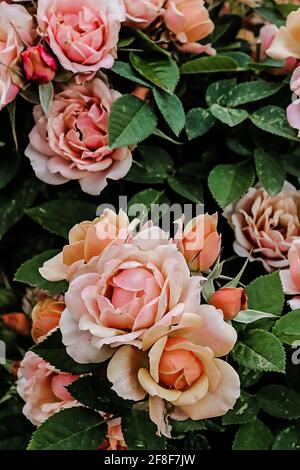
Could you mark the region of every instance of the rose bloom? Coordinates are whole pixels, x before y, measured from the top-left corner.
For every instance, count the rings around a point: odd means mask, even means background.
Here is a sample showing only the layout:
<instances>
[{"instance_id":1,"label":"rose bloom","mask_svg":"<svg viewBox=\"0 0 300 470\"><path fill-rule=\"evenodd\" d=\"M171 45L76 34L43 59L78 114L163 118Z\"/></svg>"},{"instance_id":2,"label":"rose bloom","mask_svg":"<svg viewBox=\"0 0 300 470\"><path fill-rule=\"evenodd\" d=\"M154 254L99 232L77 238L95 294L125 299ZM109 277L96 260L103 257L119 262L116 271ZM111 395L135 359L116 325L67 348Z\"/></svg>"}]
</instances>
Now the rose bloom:
<instances>
[{"instance_id":1,"label":"rose bloom","mask_svg":"<svg viewBox=\"0 0 300 470\"><path fill-rule=\"evenodd\" d=\"M206 47L211 45L202 46L202 45L196 43L206 37L214 30L214 24L211 20L203 0L168 0L164 6L164 22L169 31L174 34L176 39L181 46L183 52L197 53L206 52L211 54L215 53L215 51Z\"/></svg>"},{"instance_id":2,"label":"rose bloom","mask_svg":"<svg viewBox=\"0 0 300 470\"><path fill-rule=\"evenodd\" d=\"M229 321L234 319L238 315L240 311L248 309L248 300L245 292L243 288L227 287L223 287L214 293L212 297L210 298L208 303L213 306L217 308L222 310L224 315L225 320Z\"/></svg>"},{"instance_id":3,"label":"rose bloom","mask_svg":"<svg viewBox=\"0 0 300 470\"><path fill-rule=\"evenodd\" d=\"M38 0L37 17L40 33L46 40L64 69L69 70L75 73L96 71L102 68L111 68L116 56L120 25L126 18L124 5L121 0Z\"/></svg>"},{"instance_id":4,"label":"rose bloom","mask_svg":"<svg viewBox=\"0 0 300 470\"><path fill-rule=\"evenodd\" d=\"M46 335L58 327L61 315L61 314L65 308L64 302L59 301L53 298L49 298L38 302L35 306L32 311L32 324L31 335L36 344L43 339Z\"/></svg>"},{"instance_id":5,"label":"rose bloom","mask_svg":"<svg viewBox=\"0 0 300 470\"><path fill-rule=\"evenodd\" d=\"M283 60L291 57L296 59L300 59L300 9L297 10L290 13L287 18L286 25L279 28L278 32L275 37L275 38L267 52L269 56L277 60Z\"/></svg>"},{"instance_id":6,"label":"rose bloom","mask_svg":"<svg viewBox=\"0 0 300 470\"><path fill-rule=\"evenodd\" d=\"M74 226L69 233L69 244L64 246L63 251L50 260L45 262L43 266L40 270L41 275L46 279L50 281L58 281L70 278L74 270L76 270L77 266L90 261L93 257L98 256L112 243L124 242L128 236L130 228L129 220L125 212L121 209L118 215L110 209L105 209L104 213L93 221L85 221Z\"/></svg>"},{"instance_id":7,"label":"rose bloom","mask_svg":"<svg viewBox=\"0 0 300 470\"><path fill-rule=\"evenodd\" d=\"M300 238L294 241L288 253L289 269L281 270L280 273L281 280L284 292L288 295L297 295L288 302L293 310L300 308L300 252Z\"/></svg>"},{"instance_id":8,"label":"rose bloom","mask_svg":"<svg viewBox=\"0 0 300 470\"><path fill-rule=\"evenodd\" d=\"M121 424L121 418L116 418L107 422L108 428L108 432L106 437L103 443L99 446L98 450L126 450L128 449L124 440Z\"/></svg>"},{"instance_id":9,"label":"rose bloom","mask_svg":"<svg viewBox=\"0 0 300 470\"><path fill-rule=\"evenodd\" d=\"M13 73L15 68L18 66L21 53L24 48L24 44L32 44L33 30L33 21L32 17L22 5L11 5L3 1L0 4L0 110L9 103L13 101L21 88L13 82L18 80L18 76L17 71Z\"/></svg>"},{"instance_id":10,"label":"rose bloom","mask_svg":"<svg viewBox=\"0 0 300 470\"><path fill-rule=\"evenodd\" d=\"M264 61L267 57L269 53L269 49L271 46L278 32L278 27L273 24L267 24L261 28L259 34L258 40L260 44L260 61ZM297 60L292 57L288 57L285 59L285 63L283 67L275 70L272 73L275 75L286 74L294 70L297 64Z\"/></svg>"},{"instance_id":11,"label":"rose bloom","mask_svg":"<svg viewBox=\"0 0 300 470\"><path fill-rule=\"evenodd\" d=\"M98 77L80 86L72 82L63 88L62 92L56 94L50 108L48 119L45 115L40 104L34 108L34 116L36 124L29 136L30 143L26 150L25 154L30 160L37 177L46 183L58 186L71 180L78 180L83 191L93 195L99 195L107 183L107 178L117 180L125 176L131 167L132 159L130 150L126 147L110 150L108 146L108 135L107 131L108 117L112 104L119 96L117 92L108 88L107 84Z\"/></svg>"},{"instance_id":12,"label":"rose bloom","mask_svg":"<svg viewBox=\"0 0 300 470\"><path fill-rule=\"evenodd\" d=\"M40 84L47 83L53 80L55 76L57 69L57 65L55 60L45 49L41 44L36 45L38 46L29 47L21 54L23 63L23 67L27 81L34 81Z\"/></svg>"},{"instance_id":13,"label":"rose bloom","mask_svg":"<svg viewBox=\"0 0 300 470\"><path fill-rule=\"evenodd\" d=\"M69 385L78 378L70 374L57 372L53 367L35 354L30 351L25 354L18 370L18 374L17 391L26 403L23 408L23 413L34 425L39 426L48 418L62 409L79 405L77 403L65 387Z\"/></svg>"},{"instance_id":14,"label":"rose bloom","mask_svg":"<svg viewBox=\"0 0 300 470\"><path fill-rule=\"evenodd\" d=\"M210 267L214 264L220 254L221 246L221 236L217 233L218 215L217 213L213 215L204 214L192 219L183 230L183 221L176 221L179 227L174 239L178 244L179 249L183 254L191 270L195 272L208 271Z\"/></svg>"},{"instance_id":15,"label":"rose bloom","mask_svg":"<svg viewBox=\"0 0 300 470\"><path fill-rule=\"evenodd\" d=\"M143 350L139 350L131 345L124 345L116 353L110 361L107 370L108 378L113 384L112 388L121 398L139 401L149 394L149 407L150 417L158 428L158 432L170 438L170 431L166 418L167 413L174 419L183 420L189 418L196 420L205 419L224 415L227 411L233 407L240 394L240 384L238 375L228 363L217 358L227 355L234 346L236 339L236 332L230 325L223 321L222 312L209 305L203 305L198 308L198 313L184 313L181 320L177 319L169 325L165 323L155 325L147 331L143 339Z\"/></svg>"},{"instance_id":16,"label":"rose bloom","mask_svg":"<svg viewBox=\"0 0 300 470\"><path fill-rule=\"evenodd\" d=\"M145 29L160 15L162 7L166 0L124 0L125 7L127 16L126 25L134 27L138 29Z\"/></svg>"},{"instance_id":17,"label":"rose bloom","mask_svg":"<svg viewBox=\"0 0 300 470\"><path fill-rule=\"evenodd\" d=\"M105 361L115 352L115 348L125 343L141 347L141 338L147 329L163 319L168 323L177 315L181 314L185 306L191 313L197 309L200 302L200 277L191 277L186 261L175 245L170 243L168 239L159 240L153 226L139 233L130 243L109 246L99 258L95 257L89 263L77 268L70 283L69 288L65 295L66 308L61 317L60 326L64 343L70 356L79 363L95 363ZM167 313L175 308L172 314Z\"/></svg>"},{"instance_id":18,"label":"rose bloom","mask_svg":"<svg viewBox=\"0 0 300 470\"><path fill-rule=\"evenodd\" d=\"M299 112L300 108L300 67L298 66L294 71L291 78L290 87L293 92L293 102L288 106L287 111L287 119L291 127L292 127L298 130L298 136L300 136L300 116Z\"/></svg>"},{"instance_id":19,"label":"rose bloom","mask_svg":"<svg viewBox=\"0 0 300 470\"><path fill-rule=\"evenodd\" d=\"M227 208L224 215L228 218L235 231L234 251L241 257L248 257L252 261L256 260L262 262L266 270L270 272L275 269L287 267L289 263L287 258L289 249L294 239L300 235L300 193L289 183L285 182L282 192L273 197L269 196L267 192L262 188L251 188L248 192L241 200Z\"/></svg>"}]
</instances>

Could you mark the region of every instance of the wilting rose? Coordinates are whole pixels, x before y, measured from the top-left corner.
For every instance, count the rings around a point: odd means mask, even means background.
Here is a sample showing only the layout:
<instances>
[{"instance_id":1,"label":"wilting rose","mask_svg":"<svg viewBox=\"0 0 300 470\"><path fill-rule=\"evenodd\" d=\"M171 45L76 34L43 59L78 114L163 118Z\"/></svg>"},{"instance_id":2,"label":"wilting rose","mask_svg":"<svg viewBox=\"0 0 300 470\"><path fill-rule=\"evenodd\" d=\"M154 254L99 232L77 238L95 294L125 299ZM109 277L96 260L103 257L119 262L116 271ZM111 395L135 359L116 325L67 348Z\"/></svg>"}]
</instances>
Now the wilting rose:
<instances>
[{"instance_id":1,"label":"wilting rose","mask_svg":"<svg viewBox=\"0 0 300 470\"><path fill-rule=\"evenodd\" d=\"M109 246L99 258L94 258L88 263L77 270L65 295L66 308L61 317L60 326L64 343L70 356L79 363L100 362L105 361L115 352L115 348L125 343L141 346L141 338L148 328L161 321L168 322L182 313L184 307L193 312L197 309L200 302L200 277L192 277L185 260L174 244L170 244L168 239L160 240L150 234L157 229L153 227L142 232L129 243ZM167 313L176 308L172 314Z\"/></svg>"},{"instance_id":2,"label":"wilting rose","mask_svg":"<svg viewBox=\"0 0 300 470\"><path fill-rule=\"evenodd\" d=\"M35 306L32 311L32 326L31 333L33 340L37 343L46 335L53 330L58 327L61 315L65 307L65 303L52 298L49 298L38 302Z\"/></svg>"},{"instance_id":3,"label":"wilting rose","mask_svg":"<svg viewBox=\"0 0 300 470\"><path fill-rule=\"evenodd\" d=\"M275 269L287 267L289 263L288 260L288 252L294 239L300 235L300 193L290 184L286 182L281 193L273 197L269 196L267 192L262 188L251 188L245 196L239 201L225 210L225 214L235 231L234 251L241 257L248 257L252 261L256 260L262 262L265 269L269 272Z\"/></svg>"},{"instance_id":4,"label":"wilting rose","mask_svg":"<svg viewBox=\"0 0 300 470\"><path fill-rule=\"evenodd\" d=\"M174 34L175 38L181 46L183 52L196 53L206 52L213 55L216 52L208 45L203 46L196 43L206 37L214 30L214 24L210 18L203 0L168 0L164 6L164 21L170 32Z\"/></svg>"},{"instance_id":5,"label":"wilting rose","mask_svg":"<svg viewBox=\"0 0 300 470\"><path fill-rule=\"evenodd\" d=\"M65 373L59 373L49 364L29 350L25 355L18 370L18 374L17 391L26 403L23 408L23 413L34 425L39 426L48 418L62 409L79 405L77 403L65 387L75 381L78 377Z\"/></svg>"},{"instance_id":6,"label":"wilting rose","mask_svg":"<svg viewBox=\"0 0 300 470\"><path fill-rule=\"evenodd\" d=\"M300 237L293 242L288 254L289 268L284 270L280 270L280 276L284 292L288 295L296 295L295 297L288 301L289 304L293 310L300 308L300 251Z\"/></svg>"},{"instance_id":7,"label":"wilting rose","mask_svg":"<svg viewBox=\"0 0 300 470\"><path fill-rule=\"evenodd\" d=\"M9 4L4 1L0 3L0 110L9 103L14 100L19 91L21 84L18 87L18 82L20 81L18 69L21 53L24 48L24 44L32 45L33 29L33 18L22 5Z\"/></svg>"},{"instance_id":8,"label":"wilting rose","mask_svg":"<svg viewBox=\"0 0 300 470\"><path fill-rule=\"evenodd\" d=\"M18 334L24 336L29 336L30 334L31 324L29 319L27 315L23 313L9 313L1 316L1 318L6 327Z\"/></svg>"},{"instance_id":9,"label":"wilting rose","mask_svg":"<svg viewBox=\"0 0 300 470\"><path fill-rule=\"evenodd\" d=\"M128 236L129 226L129 220L125 212L121 209L118 215L110 209L106 209L102 215L93 221L85 221L74 226L69 233L69 244L64 246L63 251L50 260L45 262L43 266L40 270L41 275L46 279L50 281L57 281L67 279L72 275L74 269L80 264L89 262L93 257L98 256L103 252L105 248L114 242L124 242Z\"/></svg>"},{"instance_id":10,"label":"wilting rose","mask_svg":"<svg viewBox=\"0 0 300 470\"><path fill-rule=\"evenodd\" d=\"M46 40L64 69L69 70L75 73L96 71L102 68L111 68L115 59L121 22L126 20L125 10L123 2L119 0L38 0L37 17L40 33Z\"/></svg>"},{"instance_id":11,"label":"wilting rose","mask_svg":"<svg viewBox=\"0 0 300 470\"><path fill-rule=\"evenodd\" d=\"M166 0L124 0L126 11L127 17L126 24L133 27L140 29L145 29L160 15L162 7Z\"/></svg>"},{"instance_id":12,"label":"wilting rose","mask_svg":"<svg viewBox=\"0 0 300 470\"><path fill-rule=\"evenodd\" d=\"M225 320L233 320L237 316L239 312L248 308L248 302L246 294L243 288L223 287L214 293L212 297L210 298L208 304L212 305L218 309L221 309L223 312Z\"/></svg>"},{"instance_id":13,"label":"wilting rose","mask_svg":"<svg viewBox=\"0 0 300 470\"><path fill-rule=\"evenodd\" d=\"M116 418L107 422L108 428L108 432L106 437L103 443L99 446L98 450L126 450L128 449L124 440L121 424L121 418Z\"/></svg>"},{"instance_id":14,"label":"wilting rose","mask_svg":"<svg viewBox=\"0 0 300 470\"><path fill-rule=\"evenodd\" d=\"M117 180L126 175L130 168L132 161L131 151L126 147L110 150L108 146L108 117L112 104L120 96L117 92L108 88L107 84L98 77L82 85L72 83L63 87L63 91L55 95L47 119L40 105L34 107L34 116L36 124L30 134L30 143L25 152L26 155L30 160L37 177L48 184L59 185L72 180L78 180L83 191L93 195L98 195L107 184L107 178Z\"/></svg>"},{"instance_id":15,"label":"wilting rose","mask_svg":"<svg viewBox=\"0 0 300 470\"><path fill-rule=\"evenodd\" d=\"M55 76L57 69L57 65L55 60L52 55L49 54L41 44L28 48L21 54L23 62L23 67L27 81L34 81L40 84L44 84L52 81Z\"/></svg>"},{"instance_id":16,"label":"wilting rose","mask_svg":"<svg viewBox=\"0 0 300 470\"><path fill-rule=\"evenodd\" d=\"M240 394L240 384L238 375L230 365L217 358L228 354L235 344L236 338L236 332L230 325L223 321L222 313L211 306L204 305L199 307L198 314L184 313L180 321L176 320L171 324L156 325L148 330L144 337L142 352L131 345L124 345L118 350L109 363L107 371L108 377L113 384L112 388L121 398L139 401L149 395L149 405L150 417L156 424L160 433L170 437L170 432L165 417L169 413L172 418L181 420L189 418L196 420L211 418L223 415L233 407Z\"/></svg>"},{"instance_id":17,"label":"wilting rose","mask_svg":"<svg viewBox=\"0 0 300 470\"><path fill-rule=\"evenodd\" d=\"M175 239L178 244L179 249L183 254L191 270L195 272L208 271L217 259L220 253L221 245L221 236L217 233L218 215L217 213L213 215L201 215L191 220L183 231L182 221L177 221L179 228L175 236Z\"/></svg>"},{"instance_id":18,"label":"wilting rose","mask_svg":"<svg viewBox=\"0 0 300 470\"><path fill-rule=\"evenodd\" d=\"M277 60L283 60L291 57L296 59L300 59L300 9L297 10L290 13L287 18L286 25L279 28L279 29L271 45L267 51L267 54L271 57Z\"/></svg>"}]
</instances>

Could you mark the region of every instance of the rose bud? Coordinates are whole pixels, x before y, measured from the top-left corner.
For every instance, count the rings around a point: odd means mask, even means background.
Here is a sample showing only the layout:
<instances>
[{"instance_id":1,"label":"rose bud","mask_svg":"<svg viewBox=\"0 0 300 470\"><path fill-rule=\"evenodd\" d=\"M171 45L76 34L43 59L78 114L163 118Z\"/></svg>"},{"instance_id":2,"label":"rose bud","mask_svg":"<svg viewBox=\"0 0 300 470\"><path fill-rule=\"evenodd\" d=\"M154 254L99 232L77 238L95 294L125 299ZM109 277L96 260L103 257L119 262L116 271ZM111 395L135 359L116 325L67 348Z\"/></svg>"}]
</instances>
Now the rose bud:
<instances>
[{"instance_id":1,"label":"rose bud","mask_svg":"<svg viewBox=\"0 0 300 470\"><path fill-rule=\"evenodd\" d=\"M39 45L27 48L21 55L23 62L23 66L26 78L29 81L34 81L40 84L44 84L52 81L56 73L57 69L57 65L55 60L45 49L40 43Z\"/></svg>"},{"instance_id":2,"label":"rose bud","mask_svg":"<svg viewBox=\"0 0 300 470\"><path fill-rule=\"evenodd\" d=\"M34 341L38 344L39 339L43 337L56 328L59 324L60 318L62 313L65 308L65 303L52 298L49 298L44 300L39 301L35 306L32 311L32 323L31 335Z\"/></svg>"},{"instance_id":3,"label":"rose bud","mask_svg":"<svg viewBox=\"0 0 300 470\"><path fill-rule=\"evenodd\" d=\"M238 314L242 310L246 310L248 307L248 300L245 292L243 288L225 287L218 290L210 299L208 303L216 308L221 309L223 312L225 320L233 320Z\"/></svg>"},{"instance_id":4,"label":"rose bud","mask_svg":"<svg viewBox=\"0 0 300 470\"><path fill-rule=\"evenodd\" d=\"M10 314L6 314L2 315L2 319L5 326L14 332L19 335L25 336L29 336L30 334L30 329L31 327L29 318L23 313L8 313Z\"/></svg>"}]
</instances>

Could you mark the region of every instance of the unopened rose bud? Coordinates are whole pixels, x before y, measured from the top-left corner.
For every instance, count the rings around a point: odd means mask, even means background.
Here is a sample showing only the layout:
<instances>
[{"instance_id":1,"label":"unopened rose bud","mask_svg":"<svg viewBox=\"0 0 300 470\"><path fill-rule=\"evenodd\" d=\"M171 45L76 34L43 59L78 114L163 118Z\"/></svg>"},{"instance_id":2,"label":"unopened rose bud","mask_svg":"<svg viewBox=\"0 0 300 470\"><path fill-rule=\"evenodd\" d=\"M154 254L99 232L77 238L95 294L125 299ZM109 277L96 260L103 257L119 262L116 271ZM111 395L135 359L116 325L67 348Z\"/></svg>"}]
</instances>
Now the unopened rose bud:
<instances>
[{"instance_id":1,"label":"unopened rose bud","mask_svg":"<svg viewBox=\"0 0 300 470\"><path fill-rule=\"evenodd\" d=\"M55 60L45 49L40 43L39 45L31 47L27 49L21 54L23 62L23 66L26 78L29 81L34 81L40 84L44 84L52 81L56 73L57 69L57 65Z\"/></svg>"},{"instance_id":2,"label":"unopened rose bud","mask_svg":"<svg viewBox=\"0 0 300 470\"><path fill-rule=\"evenodd\" d=\"M8 313L10 314L5 314L1 317L5 326L14 332L20 335L25 336L29 336L30 334L31 326L29 318L23 313Z\"/></svg>"},{"instance_id":3,"label":"unopened rose bud","mask_svg":"<svg viewBox=\"0 0 300 470\"><path fill-rule=\"evenodd\" d=\"M52 298L49 298L44 300L39 301L35 306L32 311L32 323L33 321L31 332L32 337L35 342L38 343L40 339L46 335L51 331L56 328L59 324L61 314L65 308L65 303Z\"/></svg>"},{"instance_id":4,"label":"unopened rose bud","mask_svg":"<svg viewBox=\"0 0 300 470\"><path fill-rule=\"evenodd\" d=\"M224 315L225 320L231 320L235 318L241 310L246 310L248 307L248 300L245 292L243 288L225 287L218 290L210 299L208 303L213 306L217 308L222 310Z\"/></svg>"}]
</instances>

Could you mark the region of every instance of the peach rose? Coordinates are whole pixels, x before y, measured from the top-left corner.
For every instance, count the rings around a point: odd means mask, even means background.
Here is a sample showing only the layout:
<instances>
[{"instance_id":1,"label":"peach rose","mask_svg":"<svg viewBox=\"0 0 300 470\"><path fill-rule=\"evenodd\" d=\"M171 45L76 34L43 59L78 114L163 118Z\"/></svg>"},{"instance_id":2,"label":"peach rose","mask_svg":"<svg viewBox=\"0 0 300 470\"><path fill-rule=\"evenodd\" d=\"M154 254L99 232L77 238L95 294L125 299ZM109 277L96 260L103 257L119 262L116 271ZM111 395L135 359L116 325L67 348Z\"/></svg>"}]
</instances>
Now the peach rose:
<instances>
[{"instance_id":1,"label":"peach rose","mask_svg":"<svg viewBox=\"0 0 300 470\"><path fill-rule=\"evenodd\" d=\"M128 449L124 440L121 424L121 418L116 418L107 422L108 428L108 432L106 437L103 443L99 446L98 450L126 450Z\"/></svg>"},{"instance_id":2,"label":"peach rose","mask_svg":"<svg viewBox=\"0 0 300 470\"><path fill-rule=\"evenodd\" d=\"M78 377L65 373L58 372L49 364L29 350L25 355L18 370L18 374L17 391L26 403L23 408L23 413L34 425L39 426L48 418L62 409L79 405L76 402L65 387L75 381Z\"/></svg>"},{"instance_id":3,"label":"peach rose","mask_svg":"<svg viewBox=\"0 0 300 470\"><path fill-rule=\"evenodd\" d=\"M211 53L216 53L210 47L210 51L206 48L210 45L203 46L196 43L206 37L214 30L214 24L211 20L203 0L167 0L166 4L164 7L164 22L169 31L174 34L175 38L181 46L183 52L198 53L206 52Z\"/></svg>"},{"instance_id":4,"label":"peach rose","mask_svg":"<svg viewBox=\"0 0 300 470\"><path fill-rule=\"evenodd\" d=\"M102 68L111 68L115 59L121 22L125 20L126 16L123 2L119 0L38 0L37 17L40 33L46 40L64 69L69 70L75 73L96 71Z\"/></svg>"},{"instance_id":5,"label":"peach rose","mask_svg":"<svg viewBox=\"0 0 300 470\"><path fill-rule=\"evenodd\" d=\"M162 7L166 0L124 0L125 7L127 16L126 25L134 27L140 29L145 29L160 15Z\"/></svg>"},{"instance_id":6,"label":"peach rose","mask_svg":"<svg viewBox=\"0 0 300 470\"><path fill-rule=\"evenodd\" d=\"M130 228L129 220L125 212L121 209L118 215L110 209L106 209L102 215L93 221L85 221L74 226L69 233L69 244L64 246L63 251L45 263L40 270L40 274L46 279L50 281L56 281L69 279L77 265L89 262L93 257L98 256L112 243L124 242L128 236Z\"/></svg>"},{"instance_id":7,"label":"peach rose","mask_svg":"<svg viewBox=\"0 0 300 470\"><path fill-rule=\"evenodd\" d=\"M260 61L264 61L267 57L270 48L278 32L278 27L273 24L267 24L260 29L258 40L260 44ZM297 60L293 57L289 57L285 59L285 64L282 68L274 70L273 75L286 74L294 70L297 64Z\"/></svg>"},{"instance_id":8,"label":"peach rose","mask_svg":"<svg viewBox=\"0 0 300 470\"><path fill-rule=\"evenodd\" d=\"M213 306L217 308L222 310L224 315L225 320L229 321L234 319L240 311L248 309L248 300L245 292L243 288L223 287L213 294L208 303Z\"/></svg>"},{"instance_id":9,"label":"peach rose","mask_svg":"<svg viewBox=\"0 0 300 470\"><path fill-rule=\"evenodd\" d=\"M299 116L300 104L300 65L294 71L291 78L290 87L293 92L293 102L288 106L287 111L287 119L291 127L292 127L298 130L298 136L300 136L300 120Z\"/></svg>"},{"instance_id":10,"label":"peach rose","mask_svg":"<svg viewBox=\"0 0 300 470\"><path fill-rule=\"evenodd\" d=\"M293 242L288 254L289 268L284 270L281 270L280 273L281 280L284 292L288 295L297 295L287 302L293 310L300 308L300 251L300 237Z\"/></svg>"},{"instance_id":11,"label":"peach rose","mask_svg":"<svg viewBox=\"0 0 300 470\"><path fill-rule=\"evenodd\" d=\"M23 67L25 74L27 80L36 82L40 84L47 83L53 80L55 76L57 69L57 65L55 60L45 49L41 44L36 45L38 46L29 47L21 54L23 63Z\"/></svg>"},{"instance_id":12,"label":"peach rose","mask_svg":"<svg viewBox=\"0 0 300 470\"><path fill-rule=\"evenodd\" d=\"M24 336L29 336L30 334L31 324L29 319L27 315L23 313L15 312L14 313L10 313L2 315L1 318L5 326L16 333L17 334Z\"/></svg>"},{"instance_id":13,"label":"peach rose","mask_svg":"<svg viewBox=\"0 0 300 470\"><path fill-rule=\"evenodd\" d=\"M59 301L53 298L49 298L38 302L35 306L32 311L32 324L31 335L36 344L43 339L45 335L57 328L59 324L60 318L62 313L65 308L64 302Z\"/></svg>"},{"instance_id":14,"label":"peach rose","mask_svg":"<svg viewBox=\"0 0 300 470\"><path fill-rule=\"evenodd\" d=\"M266 271L270 272L275 269L287 267L289 263L288 260L288 252L294 239L300 235L300 193L289 183L285 182L282 192L273 197L269 196L267 192L262 188L258 187L250 189L247 194L236 203L230 206L225 210L224 214L232 225L235 231L234 251L241 257L249 257L250 261L258 261L262 262Z\"/></svg>"},{"instance_id":15,"label":"peach rose","mask_svg":"<svg viewBox=\"0 0 300 470\"><path fill-rule=\"evenodd\" d=\"M290 13L287 18L286 25L279 28L279 29L271 45L267 51L267 54L271 57L277 60L283 60L291 57L296 59L300 59L300 9L297 10Z\"/></svg>"},{"instance_id":16,"label":"peach rose","mask_svg":"<svg viewBox=\"0 0 300 470\"><path fill-rule=\"evenodd\" d=\"M107 129L108 117L112 104L119 96L117 92L108 88L107 84L98 77L82 85L72 83L64 86L62 91L55 95L47 119L40 105L34 107L34 115L36 124L30 134L30 143L26 150L25 154L30 160L37 177L48 184L59 185L72 180L78 180L83 191L93 195L98 195L107 184L107 178L117 180L125 176L131 167L132 157L129 148L125 147L114 150L109 150Z\"/></svg>"},{"instance_id":17,"label":"peach rose","mask_svg":"<svg viewBox=\"0 0 300 470\"><path fill-rule=\"evenodd\" d=\"M110 361L107 370L108 378L113 384L112 388L121 398L139 401L149 395L149 405L150 417L158 428L158 432L170 437L170 429L167 422L166 415L170 414L172 418L182 420L189 418L196 420L205 419L224 415L227 411L233 407L240 394L240 385L239 378L231 365L217 358L228 354L235 344L236 338L236 332L230 325L224 322L222 313L211 306L203 305L198 308L198 314L184 313L180 321L176 320L170 324L156 325L148 330L143 339L143 351L139 350L131 345L124 345L116 353Z\"/></svg>"},{"instance_id":18,"label":"peach rose","mask_svg":"<svg viewBox=\"0 0 300 470\"><path fill-rule=\"evenodd\" d=\"M70 356L79 363L100 362L105 361L115 352L115 348L125 343L141 347L141 338L148 328L161 321L169 323L176 316L181 315L184 307L192 312L196 311L200 302L200 277L191 277L189 269L183 256L174 244L170 244L168 239L146 238L144 230L129 243L109 246L99 258L94 258L87 264L77 269L65 295L66 308L61 317L60 326L64 343ZM155 228L148 228L149 233ZM174 313L167 313L174 308Z\"/></svg>"},{"instance_id":19,"label":"peach rose","mask_svg":"<svg viewBox=\"0 0 300 470\"><path fill-rule=\"evenodd\" d=\"M208 271L210 267L214 264L220 254L221 246L221 236L217 233L218 215L217 213L213 215L201 215L191 220L183 231L183 221L176 221L179 227L174 239L178 244L179 249L183 254L191 270L191 271L198 272Z\"/></svg>"},{"instance_id":20,"label":"peach rose","mask_svg":"<svg viewBox=\"0 0 300 470\"><path fill-rule=\"evenodd\" d=\"M21 53L24 48L24 44L32 45L33 31L33 18L22 5L9 4L4 1L0 3L0 110L9 103L14 100L19 91L20 87L13 82L18 80L18 73L15 69L19 64Z\"/></svg>"}]
</instances>

